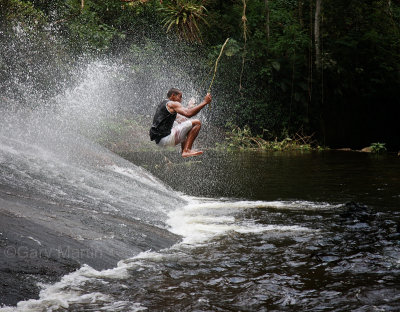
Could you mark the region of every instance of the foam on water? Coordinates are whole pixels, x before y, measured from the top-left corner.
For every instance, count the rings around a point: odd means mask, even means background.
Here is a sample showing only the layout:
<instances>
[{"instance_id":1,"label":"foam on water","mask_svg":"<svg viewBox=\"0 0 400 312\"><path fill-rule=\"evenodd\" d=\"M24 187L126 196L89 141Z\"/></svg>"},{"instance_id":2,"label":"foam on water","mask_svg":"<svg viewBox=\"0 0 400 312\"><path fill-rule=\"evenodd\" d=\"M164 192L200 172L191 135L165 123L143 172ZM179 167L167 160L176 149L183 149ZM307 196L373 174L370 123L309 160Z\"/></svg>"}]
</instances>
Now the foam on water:
<instances>
[{"instance_id":1,"label":"foam on water","mask_svg":"<svg viewBox=\"0 0 400 312\"><path fill-rule=\"evenodd\" d=\"M84 285L99 276L99 272L88 266L84 265L83 267L76 271L62 277L60 281L52 285L42 285L43 289L40 293L40 297L37 301L33 299L19 302L16 307L9 307L1 308L0 311L7 312L21 311L21 312L44 311L54 311L60 309L68 309L71 305L76 303L85 304L101 304L101 308L98 310L115 311L126 310L127 306L131 307L130 311L141 311L145 309L138 303L114 301L112 297L106 294L99 292L84 293ZM101 277L114 278L122 278L127 275L118 274L120 270L117 268L112 270L107 270L102 271ZM110 271L114 272L109 275Z\"/></svg>"},{"instance_id":2,"label":"foam on water","mask_svg":"<svg viewBox=\"0 0 400 312\"><path fill-rule=\"evenodd\" d=\"M118 166L114 164L114 165L108 167L108 169L114 172L132 179L139 181L144 184L149 186L153 186L156 185L164 190L168 190L167 189L164 184L163 184L157 179L153 176L146 173L143 169L139 167L135 167L135 171L131 168L124 167Z\"/></svg>"},{"instance_id":3,"label":"foam on water","mask_svg":"<svg viewBox=\"0 0 400 312\"><path fill-rule=\"evenodd\" d=\"M117 301L111 296L98 292L85 293L85 284L98 282L107 283L107 279L125 280L131 276L130 271L141 271L153 267L154 263L168 261L180 261L182 247L195 247L210 243L213 238L233 232L256 235L267 232L276 232L282 235L291 235L295 233L316 231L309 228L300 226L274 225L257 224L255 220L240 220L237 215L249 209L269 208L276 209L308 209L321 210L336 207L327 203L297 202L290 202L278 201L274 202L252 201L242 201L223 199L211 199L183 196L188 203L187 205L169 213L168 225L171 232L182 236L182 241L168 249L156 252L150 250L141 253L131 258L119 261L116 268L98 271L89 266L85 265L76 271L63 277L60 282L50 285L44 286L39 299L20 302L16 308L4 308L0 310L5 312L18 311L34 311L66 309L73 304L97 304L103 308L98 310L115 311L123 310L138 311L147 310L139 303ZM115 171L122 171L121 174L126 174L125 170L117 167Z\"/></svg>"},{"instance_id":4,"label":"foam on water","mask_svg":"<svg viewBox=\"0 0 400 312\"><path fill-rule=\"evenodd\" d=\"M222 198L220 199L196 198L188 196L182 195L184 198L190 202L187 208L190 209L232 209L239 208L237 209L252 208L277 208L291 210L326 210L331 209L335 207L339 207L342 205L333 205L330 203L320 202L298 201L252 201L234 200Z\"/></svg>"},{"instance_id":5,"label":"foam on water","mask_svg":"<svg viewBox=\"0 0 400 312\"><path fill-rule=\"evenodd\" d=\"M189 203L185 206L169 213L169 218L167 222L170 227L172 232L183 237L182 244L197 245L205 242L216 236L225 234L231 231L242 233L260 233L268 231L278 231L282 233L298 231L311 231L311 229L299 226L275 225L267 225L257 224L255 220L250 220L242 221L234 216L247 209L270 208L278 209L315 210L332 209L333 205L326 203L316 203L301 201L275 201L271 202L261 201L242 201L223 199L216 200L214 199L196 198L184 196Z\"/></svg>"}]
</instances>

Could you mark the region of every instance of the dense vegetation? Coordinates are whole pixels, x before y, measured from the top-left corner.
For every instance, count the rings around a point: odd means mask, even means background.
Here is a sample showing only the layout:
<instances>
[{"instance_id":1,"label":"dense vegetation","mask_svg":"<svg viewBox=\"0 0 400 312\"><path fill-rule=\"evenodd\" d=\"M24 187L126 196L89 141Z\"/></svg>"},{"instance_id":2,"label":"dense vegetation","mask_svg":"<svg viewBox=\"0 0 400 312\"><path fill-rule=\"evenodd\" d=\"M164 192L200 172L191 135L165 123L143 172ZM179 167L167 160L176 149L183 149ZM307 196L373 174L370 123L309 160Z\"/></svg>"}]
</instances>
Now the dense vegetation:
<instances>
[{"instance_id":1,"label":"dense vegetation","mask_svg":"<svg viewBox=\"0 0 400 312\"><path fill-rule=\"evenodd\" d=\"M40 72L28 73L38 78L33 80L37 86L52 84L56 93L58 79L68 79L68 68L73 67L76 56L121 54L146 41L160 39L175 45L185 41L185 46L200 51L204 64L204 71L194 78L205 93L214 63L226 38L231 38L219 65L217 76L213 85L215 122L224 125L228 122L242 129L246 128L268 140L276 138L282 139L300 132L311 135L322 145L361 148L375 142L386 142L388 149L400 149L399 136L400 132L397 109L399 102L397 91L400 85L400 2L388 0L260 0L66 0L44 1L0 0L0 35L2 41L12 40L12 32L19 27L27 32L26 41L30 41L45 53L37 54L32 49L24 50L24 43L11 49L3 46L0 52L0 95L10 91L7 84L13 71L23 71L27 63L39 62L54 70L44 79ZM58 57L46 58L47 53ZM54 39L55 32L62 37Z\"/></svg>"}]
</instances>

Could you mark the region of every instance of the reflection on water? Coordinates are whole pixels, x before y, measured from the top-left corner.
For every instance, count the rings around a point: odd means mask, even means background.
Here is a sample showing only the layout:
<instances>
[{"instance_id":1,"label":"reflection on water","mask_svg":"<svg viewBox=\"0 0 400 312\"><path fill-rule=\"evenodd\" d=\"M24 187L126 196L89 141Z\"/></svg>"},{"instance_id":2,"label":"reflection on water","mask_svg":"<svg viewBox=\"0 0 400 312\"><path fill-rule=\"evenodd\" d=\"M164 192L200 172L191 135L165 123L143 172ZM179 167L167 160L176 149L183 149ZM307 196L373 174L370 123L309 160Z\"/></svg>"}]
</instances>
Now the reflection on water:
<instances>
[{"instance_id":1,"label":"reflection on water","mask_svg":"<svg viewBox=\"0 0 400 312\"><path fill-rule=\"evenodd\" d=\"M316 152L239 152L226 153L211 151L206 151L201 157L184 160L175 152L152 155L141 153L129 155L131 160L144 166L154 174L176 189L186 194L196 196L242 198L256 200L304 200L320 202L342 203L353 201L378 207L381 209L398 208L400 201L400 158L393 155L377 155L362 153L334 151ZM152 158L154 163L149 163Z\"/></svg>"}]
</instances>

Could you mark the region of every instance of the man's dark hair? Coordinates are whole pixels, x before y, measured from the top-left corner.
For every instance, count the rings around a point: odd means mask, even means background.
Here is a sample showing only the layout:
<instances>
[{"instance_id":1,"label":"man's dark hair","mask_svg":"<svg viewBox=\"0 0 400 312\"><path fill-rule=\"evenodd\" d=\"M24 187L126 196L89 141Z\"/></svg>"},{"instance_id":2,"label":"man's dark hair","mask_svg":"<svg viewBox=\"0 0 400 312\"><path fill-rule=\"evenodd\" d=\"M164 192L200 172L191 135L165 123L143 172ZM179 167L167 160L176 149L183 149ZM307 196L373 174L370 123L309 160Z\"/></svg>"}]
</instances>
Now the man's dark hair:
<instances>
[{"instance_id":1,"label":"man's dark hair","mask_svg":"<svg viewBox=\"0 0 400 312\"><path fill-rule=\"evenodd\" d=\"M179 89L175 88L172 88L168 91L167 96L169 98L173 95L177 95L181 93L182 93Z\"/></svg>"}]
</instances>

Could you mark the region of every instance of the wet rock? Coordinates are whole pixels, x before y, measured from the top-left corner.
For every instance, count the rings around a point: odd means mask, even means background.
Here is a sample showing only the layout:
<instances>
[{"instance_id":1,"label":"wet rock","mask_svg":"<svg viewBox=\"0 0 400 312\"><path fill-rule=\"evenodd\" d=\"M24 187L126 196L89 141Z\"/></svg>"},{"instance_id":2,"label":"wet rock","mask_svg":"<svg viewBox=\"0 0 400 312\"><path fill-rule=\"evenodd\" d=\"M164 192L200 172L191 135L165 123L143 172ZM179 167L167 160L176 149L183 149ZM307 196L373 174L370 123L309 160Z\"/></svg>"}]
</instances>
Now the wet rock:
<instances>
[{"instance_id":1,"label":"wet rock","mask_svg":"<svg viewBox=\"0 0 400 312\"><path fill-rule=\"evenodd\" d=\"M372 148L370 147L366 147L362 149L361 148L361 152L371 153L372 152Z\"/></svg>"},{"instance_id":2,"label":"wet rock","mask_svg":"<svg viewBox=\"0 0 400 312\"><path fill-rule=\"evenodd\" d=\"M350 148L339 148L336 150L341 151L352 151L352 149Z\"/></svg>"},{"instance_id":3,"label":"wet rock","mask_svg":"<svg viewBox=\"0 0 400 312\"><path fill-rule=\"evenodd\" d=\"M132 220L126 219L121 220L119 217L107 214L102 215L88 222L83 216L83 212L79 215L74 213L73 207L69 207L69 211L63 210L67 217L63 217L58 209L65 209L56 205L48 204L30 199L25 200L14 196L7 196L0 192L0 225L0 305L12 306L22 300L37 299L40 291L38 283L53 283L59 280L64 275L74 271L85 264L99 270L112 268L116 266L119 260L128 258L142 251L152 249L157 250L171 245L176 242L179 238L165 230ZM113 228L113 235L108 235L108 228ZM127 226L118 228L123 221ZM39 214L48 210L48 214ZM38 205L38 211L33 208Z\"/></svg>"},{"instance_id":4,"label":"wet rock","mask_svg":"<svg viewBox=\"0 0 400 312\"><path fill-rule=\"evenodd\" d=\"M37 284L38 282L47 283L55 282L62 276L77 269L80 265L76 259L65 257L56 252L57 248L83 248L72 241L67 240L53 236L41 227L24 218L18 217L13 217L0 211L0 227L1 231L0 242L0 303L6 305L15 305L18 301L25 300L32 298L37 298L40 290ZM51 246L51 240L58 239L58 246ZM36 241L31 238L37 237Z\"/></svg>"}]
</instances>

